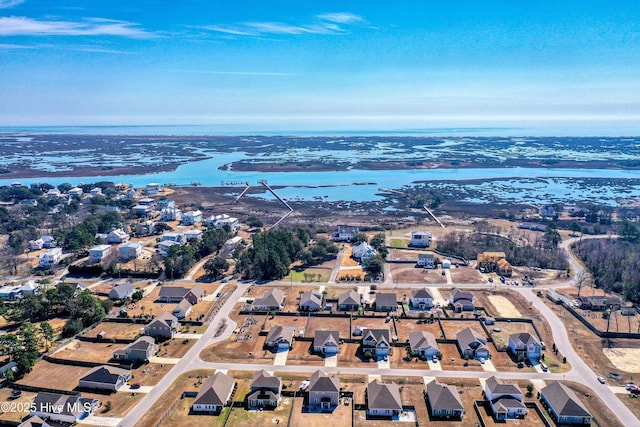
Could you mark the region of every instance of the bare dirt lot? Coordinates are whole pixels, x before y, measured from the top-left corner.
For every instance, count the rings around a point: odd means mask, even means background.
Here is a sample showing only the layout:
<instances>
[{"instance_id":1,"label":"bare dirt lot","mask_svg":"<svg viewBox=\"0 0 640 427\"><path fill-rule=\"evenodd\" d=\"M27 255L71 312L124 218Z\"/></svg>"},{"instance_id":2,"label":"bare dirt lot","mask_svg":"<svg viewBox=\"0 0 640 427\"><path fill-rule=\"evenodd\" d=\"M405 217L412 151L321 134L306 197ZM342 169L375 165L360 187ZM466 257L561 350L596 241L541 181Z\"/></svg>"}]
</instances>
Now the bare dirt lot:
<instances>
[{"instance_id":1,"label":"bare dirt lot","mask_svg":"<svg viewBox=\"0 0 640 427\"><path fill-rule=\"evenodd\" d=\"M74 390L78 385L79 379L88 373L91 368L64 365L51 363L41 360L34 366L33 370L17 383L37 387L52 388L69 391Z\"/></svg>"},{"instance_id":2,"label":"bare dirt lot","mask_svg":"<svg viewBox=\"0 0 640 427\"><path fill-rule=\"evenodd\" d=\"M317 330L338 330L340 338L350 338L350 332L349 325L350 323L349 318L341 317L330 318L322 317L310 317L307 322L304 333L305 337L314 337Z\"/></svg>"},{"instance_id":3,"label":"bare dirt lot","mask_svg":"<svg viewBox=\"0 0 640 427\"><path fill-rule=\"evenodd\" d=\"M479 321L476 320L460 321L441 319L441 324L445 334L445 339L456 339L456 334L464 329L468 327L479 333L482 336L486 336L486 335Z\"/></svg>"},{"instance_id":4,"label":"bare dirt lot","mask_svg":"<svg viewBox=\"0 0 640 427\"><path fill-rule=\"evenodd\" d=\"M603 352L616 367L617 368L625 372L634 373L640 372L640 348L604 348Z\"/></svg>"},{"instance_id":5,"label":"bare dirt lot","mask_svg":"<svg viewBox=\"0 0 640 427\"><path fill-rule=\"evenodd\" d=\"M179 358L185 355L190 348L197 342L193 339L174 339L162 342L159 346L157 355L160 357L173 358Z\"/></svg>"},{"instance_id":6,"label":"bare dirt lot","mask_svg":"<svg viewBox=\"0 0 640 427\"><path fill-rule=\"evenodd\" d=\"M414 265L400 264L391 264L391 272L394 282L401 283L409 283L414 284L418 283L433 284L447 284L446 277L441 274L439 270L435 269L428 269L418 268Z\"/></svg>"},{"instance_id":7,"label":"bare dirt lot","mask_svg":"<svg viewBox=\"0 0 640 427\"><path fill-rule=\"evenodd\" d=\"M521 317L521 314L515 307L506 297L499 295L489 295L488 298L500 317L504 317L517 318Z\"/></svg>"},{"instance_id":8,"label":"bare dirt lot","mask_svg":"<svg viewBox=\"0 0 640 427\"><path fill-rule=\"evenodd\" d=\"M84 336L95 338L99 333L103 331L106 333L105 338L108 339L114 338L121 339L135 339L142 334L144 327L142 324L124 323L108 322L102 322L92 329L87 331Z\"/></svg>"},{"instance_id":9,"label":"bare dirt lot","mask_svg":"<svg viewBox=\"0 0 640 427\"><path fill-rule=\"evenodd\" d=\"M108 362L112 357L113 351L124 348L126 345L122 344L104 343L95 343L75 340L69 341L69 343L52 354L53 357L70 360L76 360L94 362Z\"/></svg>"},{"instance_id":10,"label":"bare dirt lot","mask_svg":"<svg viewBox=\"0 0 640 427\"><path fill-rule=\"evenodd\" d=\"M32 403L37 393L23 391L21 397L14 399L10 399L11 389L3 388L0 391L0 401L9 403L8 411L0 411L0 421L19 423L23 417L28 416L29 412L29 407Z\"/></svg>"},{"instance_id":11,"label":"bare dirt lot","mask_svg":"<svg viewBox=\"0 0 640 427\"><path fill-rule=\"evenodd\" d=\"M443 370L458 370L465 369L463 370L483 371L482 367L479 361L475 360L469 360L467 366L464 366L465 360L461 356L456 344L439 344L439 348L442 355L441 365Z\"/></svg>"},{"instance_id":12,"label":"bare dirt lot","mask_svg":"<svg viewBox=\"0 0 640 427\"><path fill-rule=\"evenodd\" d=\"M82 397L94 398L99 400L102 406L96 413L97 416L106 417L124 417L145 395L141 393L133 393L123 392L113 393L109 395L83 392ZM111 402L111 408L108 412L106 406L107 402Z\"/></svg>"}]
</instances>

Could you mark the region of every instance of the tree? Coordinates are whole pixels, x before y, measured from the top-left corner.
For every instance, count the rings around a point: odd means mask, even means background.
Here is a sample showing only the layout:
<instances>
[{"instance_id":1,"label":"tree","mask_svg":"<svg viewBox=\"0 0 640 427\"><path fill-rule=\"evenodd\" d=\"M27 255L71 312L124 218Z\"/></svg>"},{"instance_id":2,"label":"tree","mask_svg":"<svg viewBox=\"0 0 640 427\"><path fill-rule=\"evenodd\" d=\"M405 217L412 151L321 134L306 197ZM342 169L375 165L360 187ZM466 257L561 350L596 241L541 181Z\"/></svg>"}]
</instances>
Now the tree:
<instances>
[{"instance_id":1,"label":"tree","mask_svg":"<svg viewBox=\"0 0 640 427\"><path fill-rule=\"evenodd\" d=\"M556 248L561 241L561 237L559 233L555 224L551 223L547 225L544 235L544 240L547 245L552 248Z\"/></svg>"},{"instance_id":2,"label":"tree","mask_svg":"<svg viewBox=\"0 0 640 427\"><path fill-rule=\"evenodd\" d=\"M379 250L379 249L385 245L385 241L386 237L384 233L381 232L372 237L370 243L374 248Z\"/></svg>"},{"instance_id":3,"label":"tree","mask_svg":"<svg viewBox=\"0 0 640 427\"><path fill-rule=\"evenodd\" d=\"M53 328L50 323L45 321L40 324L40 331L44 340L45 340L45 346L47 351L49 350L50 344L53 340L55 336L55 333Z\"/></svg>"},{"instance_id":4,"label":"tree","mask_svg":"<svg viewBox=\"0 0 640 427\"><path fill-rule=\"evenodd\" d=\"M384 268L384 259L379 255L374 255L364 261L364 270L371 275L375 276L382 273Z\"/></svg>"},{"instance_id":5,"label":"tree","mask_svg":"<svg viewBox=\"0 0 640 427\"><path fill-rule=\"evenodd\" d=\"M580 232L582 231L582 228L579 223L575 222L572 222L569 227L569 229L572 231L572 235L575 236Z\"/></svg>"},{"instance_id":6,"label":"tree","mask_svg":"<svg viewBox=\"0 0 640 427\"><path fill-rule=\"evenodd\" d=\"M619 230L619 234L623 239L631 241L637 241L640 236L640 230L636 224L632 222L627 220L623 220L620 225Z\"/></svg>"},{"instance_id":7,"label":"tree","mask_svg":"<svg viewBox=\"0 0 640 427\"><path fill-rule=\"evenodd\" d=\"M256 216L255 215L251 215L247 218L246 223L247 225L252 228L260 228L264 226L263 222Z\"/></svg>"},{"instance_id":8,"label":"tree","mask_svg":"<svg viewBox=\"0 0 640 427\"><path fill-rule=\"evenodd\" d=\"M531 383L529 383L526 388L527 390L527 395L530 396L532 395L534 388L533 384Z\"/></svg>"},{"instance_id":9,"label":"tree","mask_svg":"<svg viewBox=\"0 0 640 427\"><path fill-rule=\"evenodd\" d=\"M369 240L365 233L361 232L359 232L354 235L354 236L351 243L355 245L356 245L362 242L367 242L367 244Z\"/></svg>"},{"instance_id":10,"label":"tree","mask_svg":"<svg viewBox=\"0 0 640 427\"><path fill-rule=\"evenodd\" d=\"M215 279L222 276L227 271L230 266L227 260L221 257L217 256L206 261L204 265L204 269L207 275Z\"/></svg>"}]
</instances>

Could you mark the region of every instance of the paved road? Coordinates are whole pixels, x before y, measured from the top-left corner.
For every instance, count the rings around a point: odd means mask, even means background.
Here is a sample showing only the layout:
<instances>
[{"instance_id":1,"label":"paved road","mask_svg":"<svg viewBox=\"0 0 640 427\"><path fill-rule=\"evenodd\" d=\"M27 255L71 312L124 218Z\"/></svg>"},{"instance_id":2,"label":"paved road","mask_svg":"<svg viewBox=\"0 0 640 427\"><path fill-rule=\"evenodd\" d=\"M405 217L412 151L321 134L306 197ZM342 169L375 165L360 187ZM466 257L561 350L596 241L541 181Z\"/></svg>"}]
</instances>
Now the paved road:
<instances>
[{"instance_id":1,"label":"paved road","mask_svg":"<svg viewBox=\"0 0 640 427\"><path fill-rule=\"evenodd\" d=\"M235 322L231 321L228 316L235 304L250 285L238 284L238 288L233 293L219 311L215 319L201 337L195 344L185 355L153 388L122 420L119 426L124 427L134 427L150 407L152 409L154 404L182 373L193 369L192 364L193 360L199 360L199 353L207 346L213 343L226 340L231 336L236 326ZM219 337L214 336L220 323L226 319L227 325L225 332Z\"/></svg>"}]
</instances>

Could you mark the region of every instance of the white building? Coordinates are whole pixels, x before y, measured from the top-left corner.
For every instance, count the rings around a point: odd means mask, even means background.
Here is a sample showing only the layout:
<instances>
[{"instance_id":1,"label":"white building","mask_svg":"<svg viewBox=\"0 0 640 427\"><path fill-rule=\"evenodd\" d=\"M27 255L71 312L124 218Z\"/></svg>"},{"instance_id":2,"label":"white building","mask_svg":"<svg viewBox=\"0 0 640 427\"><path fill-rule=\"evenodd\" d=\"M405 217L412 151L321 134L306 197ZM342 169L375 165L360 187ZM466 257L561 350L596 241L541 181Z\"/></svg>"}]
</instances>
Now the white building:
<instances>
[{"instance_id":1,"label":"white building","mask_svg":"<svg viewBox=\"0 0 640 427\"><path fill-rule=\"evenodd\" d=\"M176 221L180 221L182 217L182 211L174 206L175 207L167 207L161 210L161 221L166 222Z\"/></svg>"},{"instance_id":2,"label":"white building","mask_svg":"<svg viewBox=\"0 0 640 427\"><path fill-rule=\"evenodd\" d=\"M93 197L103 195L102 189L99 187L95 187L90 190L90 195Z\"/></svg>"},{"instance_id":3,"label":"white building","mask_svg":"<svg viewBox=\"0 0 640 427\"><path fill-rule=\"evenodd\" d=\"M232 232L240 228L240 224L237 218L230 216L226 214L222 214L220 215L211 216L203 221L203 224L208 227L213 227L217 229L221 229L226 225L228 225Z\"/></svg>"},{"instance_id":4,"label":"white building","mask_svg":"<svg viewBox=\"0 0 640 427\"><path fill-rule=\"evenodd\" d=\"M43 268L51 268L59 263L62 255L62 248L52 248L41 254L39 258L39 266Z\"/></svg>"},{"instance_id":5,"label":"white building","mask_svg":"<svg viewBox=\"0 0 640 427\"><path fill-rule=\"evenodd\" d=\"M170 248L177 245L181 245L181 243L174 241L169 240L165 240L158 243L157 249L160 254L165 257L169 255Z\"/></svg>"},{"instance_id":6,"label":"white building","mask_svg":"<svg viewBox=\"0 0 640 427\"><path fill-rule=\"evenodd\" d=\"M158 183L148 183L145 188L144 191L146 195L150 196L154 196L158 195L161 189L161 185Z\"/></svg>"},{"instance_id":7,"label":"white building","mask_svg":"<svg viewBox=\"0 0 640 427\"><path fill-rule=\"evenodd\" d=\"M81 198L83 194L83 190L82 189L78 187L74 187L68 191L68 195L71 197L79 199Z\"/></svg>"},{"instance_id":8,"label":"white building","mask_svg":"<svg viewBox=\"0 0 640 427\"><path fill-rule=\"evenodd\" d=\"M184 232L184 235L186 239L186 241L196 240L200 240L202 238L203 232L203 231L198 229L194 229L192 230L188 230Z\"/></svg>"},{"instance_id":9,"label":"white building","mask_svg":"<svg viewBox=\"0 0 640 427\"><path fill-rule=\"evenodd\" d=\"M224 245L225 249L229 252L231 252L241 243L243 239L239 236L236 236L232 238L227 240Z\"/></svg>"},{"instance_id":10,"label":"white building","mask_svg":"<svg viewBox=\"0 0 640 427\"><path fill-rule=\"evenodd\" d=\"M122 259L135 259L139 257L142 253L143 249L143 242L128 242L119 247L119 257Z\"/></svg>"},{"instance_id":11,"label":"white building","mask_svg":"<svg viewBox=\"0 0 640 427\"><path fill-rule=\"evenodd\" d=\"M190 211L183 213L182 218L182 225L187 226L195 225L199 224L202 220L202 213L199 209L194 211Z\"/></svg>"},{"instance_id":12,"label":"white building","mask_svg":"<svg viewBox=\"0 0 640 427\"><path fill-rule=\"evenodd\" d=\"M89 261L102 262L111 252L111 246L107 245L97 245L89 249Z\"/></svg>"},{"instance_id":13,"label":"white building","mask_svg":"<svg viewBox=\"0 0 640 427\"><path fill-rule=\"evenodd\" d=\"M432 239L432 235L430 232L422 231L413 231L411 234L410 246L419 247L426 247L430 246Z\"/></svg>"},{"instance_id":14,"label":"white building","mask_svg":"<svg viewBox=\"0 0 640 427\"><path fill-rule=\"evenodd\" d=\"M123 230L121 229L116 229L108 233L107 239L107 243L114 244L122 243L126 243L130 239L130 235Z\"/></svg>"},{"instance_id":15,"label":"white building","mask_svg":"<svg viewBox=\"0 0 640 427\"><path fill-rule=\"evenodd\" d=\"M162 235L160 239L162 241L171 241L176 242L182 244L186 242L186 238L185 233L175 232L169 232L162 234Z\"/></svg>"}]
</instances>

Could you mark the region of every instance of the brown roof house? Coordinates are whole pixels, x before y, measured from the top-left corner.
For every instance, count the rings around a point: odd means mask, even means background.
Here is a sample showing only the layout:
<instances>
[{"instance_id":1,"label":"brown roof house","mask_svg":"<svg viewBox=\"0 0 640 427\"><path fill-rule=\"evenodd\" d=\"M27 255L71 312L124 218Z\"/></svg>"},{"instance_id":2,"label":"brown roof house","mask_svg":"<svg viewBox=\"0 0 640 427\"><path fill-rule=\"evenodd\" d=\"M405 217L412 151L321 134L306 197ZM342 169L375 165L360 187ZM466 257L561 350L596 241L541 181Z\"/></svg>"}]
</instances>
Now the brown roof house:
<instances>
[{"instance_id":1,"label":"brown roof house","mask_svg":"<svg viewBox=\"0 0 640 427\"><path fill-rule=\"evenodd\" d=\"M384 312L395 312L397 309L397 297L395 293L377 293L375 296L375 311Z\"/></svg>"},{"instance_id":2,"label":"brown roof house","mask_svg":"<svg viewBox=\"0 0 640 427\"><path fill-rule=\"evenodd\" d=\"M309 407L316 410L327 411L331 412L339 405L340 391L340 379L336 376L331 377L324 373L318 370L311 377L308 389L309 396L308 403Z\"/></svg>"},{"instance_id":3,"label":"brown roof house","mask_svg":"<svg viewBox=\"0 0 640 427\"><path fill-rule=\"evenodd\" d=\"M343 311L358 311L360 308L360 296L357 292L353 290L348 291L343 293L339 295L338 302L338 310Z\"/></svg>"},{"instance_id":4,"label":"brown roof house","mask_svg":"<svg viewBox=\"0 0 640 427\"><path fill-rule=\"evenodd\" d=\"M516 385L504 383L493 375L485 381L485 396L489 402L495 419L499 421L518 418L524 418L527 412L526 407L522 401L524 396L521 391Z\"/></svg>"},{"instance_id":5,"label":"brown roof house","mask_svg":"<svg viewBox=\"0 0 640 427\"><path fill-rule=\"evenodd\" d=\"M119 360L134 361L145 362L155 355L158 348L153 337L149 336L142 336L132 343L126 346L125 348L116 350L113 353L113 360Z\"/></svg>"},{"instance_id":6,"label":"brown roof house","mask_svg":"<svg viewBox=\"0 0 640 427\"><path fill-rule=\"evenodd\" d=\"M202 299L205 295L204 290L198 285L196 285L190 289L180 286L161 286L158 301L161 302L176 303L182 301L182 299L186 299L193 305L197 304L202 301Z\"/></svg>"},{"instance_id":7,"label":"brown roof house","mask_svg":"<svg viewBox=\"0 0 640 427\"><path fill-rule=\"evenodd\" d=\"M152 337L159 338L169 339L173 337L175 333L177 333L179 325L178 320L175 316L168 312L165 312L154 319L144 327L144 334Z\"/></svg>"},{"instance_id":8,"label":"brown roof house","mask_svg":"<svg viewBox=\"0 0 640 427\"><path fill-rule=\"evenodd\" d=\"M300 297L300 303L299 305L300 311L309 311L307 312L316 311L320 311L323 307L323 296L320 292L307 291L302 293Z\"/></svg>"},{"instance_id":9,"label":"brown roof house","mask_svg":"<svg viewBox=\"0 0 640 427\"><path fill-rule=\"evenodd\" d=\"M254 375L249 394L247 400L249 409L266 408L275 408L278 406L281 396L282 385L281 380L264 370L258 372Z\"/></svg>"},{"instance_id":10,"label":"brown roof house","mask_svg":"<svg viewBox=\"0 0 640 427\"><path fill-rule=\"evenodd\" d=\"M268 291L260 298L258 298L253 301L252 308L255 311L279 311L283 310L285 298L284 293L282 290L275 288Z\"/></svg>"},{"instance_id":11,"label":"brown roof house","mask_svg":"<svg viewBox=\"0 0 640 427\"><path fill-rule=\"evenodd\" d=\"M366 392L367 396L367 415L373 416L390 417L396 417L403 411L402 404L399 388L395 383L383 383L376 379L368 384Z\"/></svg>"},{"instance_id":12,"label":"brown roof house","mask_svg":"<svg viewBox=\"0 0 640 427\"><path fill-rule=\"evenodd\" d=\"M430 291L425 288L420 289L416 289L412 291L411 296L410 302L413 309L417 309L421 310L433 308L433 297Z\"/></svg>"},{"instance_id":13,"label":"brown roof house","mask_svg":"<svg viewBox=\"0 0 640 427\"><path fill-rule=\"evenodd\" d=\"M427 399L430 412L432 417L445 418L447 419L452 418L460 419L465 413L464 407L456 387L451 385L441 384L434 380L427 385Z\"/></svg>"},{"instance_id":14,"label":"brown roof house","mask_svg":"<svg viewBox=\"0 0 640 427\"><path fill-rule=\"evenodd\" d=\"M106 390L111 391L116 391L126 384L131 378L131 371L104 364L103 366L98 366L92 369L84 376L79 379L79 388Z\"/></svg>"},{"instance_id":15,"label":"brown roof house","mask_svg":"<svg viewBox=\"0 0 640 427\"><path fill-rule=\"evenodd\" d=\"M197 395L192 405L193 412L219 413L228 405L235 388L236 384L235 380L231 377L221 372L217 372L205 381L201 389Z\"/></svg>"},{"instance_id":16,"label":"brown roof house","mask_svg":"<svg viewBox=\"0 0 640 427\"><path fill-rule=\"evenodd\" d=\"M187 298L183 298L172 311L172 313L176 318L181 320L184 319L191 314L193 305L191 303Z\"/></svg>"},{"instance_id":17,"label":"brown roof house","mask_svg":"<svg viewBox=\"0 0 640 427\"><path fill-rule=\"evenodd\" d=\"M487 346L487 339L474 330L468 327L456 334L457 344L461 354L463 357L467 356L472 359L476 359L483 358L488 359L490 356L489 348Z\"/></svg>"},{"instance_id":18,"label":"brown roof house","mask_svg":"<svg viewBox=\"0 0 640 427\"><path fill-rule=\"evenodd\" d=\"M273 326L269 331L267 335L265 345L269 348L275 351L280 351L289 350L293 344L293 340L295 329L295 327L289 326Z\"/></svg>"}]
</instances>

